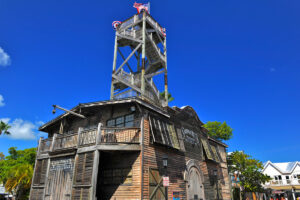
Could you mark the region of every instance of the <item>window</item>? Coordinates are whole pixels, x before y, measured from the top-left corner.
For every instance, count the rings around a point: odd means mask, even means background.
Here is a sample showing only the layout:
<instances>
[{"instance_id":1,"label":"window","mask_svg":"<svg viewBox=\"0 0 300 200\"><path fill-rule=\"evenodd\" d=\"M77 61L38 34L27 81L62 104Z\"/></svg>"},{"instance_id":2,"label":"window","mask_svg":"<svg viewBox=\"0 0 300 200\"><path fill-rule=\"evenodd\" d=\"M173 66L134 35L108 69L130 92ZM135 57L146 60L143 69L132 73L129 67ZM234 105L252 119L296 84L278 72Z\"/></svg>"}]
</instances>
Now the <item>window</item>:
<instances>
[{"instance_id":1,"label":"window","mask_svg":"<svg viewBox=\"0 0 300 200\"><path fill-rule=\"evenodd\" d=\"M130 114L128 115L122 116L112 119L108 120L107 123L107 127L133 127L134 125L134 114Z\"/></svg>"},{"instance_id":2,"label":"window","mask_svg":"<svg viewBox=\"0 0 300 200\"><path fill-rule=\"evenodd\" d=\"M133 127L134 123L134 115L133 114L125 116L125 127Z\"/></svg>"},{"instance_id":3,"label":"window","mask_svg":"<svg viewBox=\"0 0 300 200\"><path fill-rule=\"evenodd\" d=\"M286 176L286 180L289 180L289 176Z\"/></svg>"},{"instance_id":4,"label":"window","mask_svg":"<svg viewBox=\"0 0 300 200\"><path fill-rule=\"evenodd\" d=\"M279 180L282 180L282 178L280 174L278 177Z\"/></svg>"},{"instance_id":5,"label":"window","mask_svg":"<svg viewBox=\"0 0 300 200\"><path fill-rule=\"evenodd\" d=\"M114 127L115 125L115 119L112 119L107 121L107 126L110 127Z\"/></svg>"}]
</instances>

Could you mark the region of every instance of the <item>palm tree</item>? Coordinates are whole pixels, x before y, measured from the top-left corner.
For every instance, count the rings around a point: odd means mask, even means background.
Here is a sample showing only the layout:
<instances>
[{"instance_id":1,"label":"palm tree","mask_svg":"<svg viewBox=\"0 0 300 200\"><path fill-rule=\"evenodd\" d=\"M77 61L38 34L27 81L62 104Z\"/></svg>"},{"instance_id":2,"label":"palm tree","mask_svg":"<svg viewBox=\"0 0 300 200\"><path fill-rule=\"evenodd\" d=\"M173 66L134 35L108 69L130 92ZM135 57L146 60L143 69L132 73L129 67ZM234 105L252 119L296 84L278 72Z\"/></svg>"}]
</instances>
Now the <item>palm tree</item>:
<instances>
[{"instance_id":1,"label":"palm tree","mask_svg":"<svg viewBox=\"0 0 300 200\"><path fill-rule=\"evenodd\" d=\"M10 132L7 130L12 127L10 126L4 122L2 121L0 121L0 135L2 135L2 133L8 135L10 135Z\"/></svg>"},{"instance_id":2,"label":"palm tree","mask_svg":"<svg viewBox=\"0 0 300 200\"><path fill-rule=\"evenodd\" d=\"M170 102L174 100L174 99L170 93L168 91L168 102ZM160 96L163 100L165 97L165 91L161 92L160 91Z\"/></svg>"},{"instance_id":3,"label":"palm tree","mask_svg":"<svg viewBox=\"0 0 300 200\"><path fill-rule=\"evenodd\" d=\"M14 167L9 170L9 177L6 182L5 187L5 189L11 193L15 192L17 197L17 199L27 199L29 189L30 189L33 173L33 167L31 164L23 163Z\"/></svg>"}]
</instances>

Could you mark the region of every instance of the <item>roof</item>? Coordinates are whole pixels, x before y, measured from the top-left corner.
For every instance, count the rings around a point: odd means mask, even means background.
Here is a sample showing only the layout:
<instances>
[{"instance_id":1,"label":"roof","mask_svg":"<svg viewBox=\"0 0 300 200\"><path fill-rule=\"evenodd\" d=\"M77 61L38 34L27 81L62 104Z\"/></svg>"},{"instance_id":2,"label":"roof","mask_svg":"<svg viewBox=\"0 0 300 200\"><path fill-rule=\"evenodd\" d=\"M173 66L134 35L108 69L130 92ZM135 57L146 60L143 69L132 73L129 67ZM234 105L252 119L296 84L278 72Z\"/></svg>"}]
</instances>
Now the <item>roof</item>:
<instances>
[{"instance_id":1,"label":"roof","mask_svg":"<svg viewBox=\"0 0 300 200\"><path fill-rule=\"evenodd\" d=\"M290 173L292 173L295 168L299 163L300 165L300 161L288 162L272 163L271 161L266 161L268 162L264 163L264 167L263 171L270 165L274 167L276 169L283 174Z\"/></svg>"},{"instance_id":2,"label":"roof","mask_svg":"<svg viewBox=\"0 0 300 200\"><path fill-rule=\"evenodd\" d=\"M170 117L168 113L162 108L154 105L148 102L136 97L129 97L131 98L127 98L116 100L110 100L93 102L85 103L80 103L76 106L71 109L71 111L76 111L82 108L84 108L96 106L100 106L117 104L128 103L137 103L146 107L152 110L169 118ZM39 126L39 130L42 131L46 128L52 124L69 115L71 114L66 112L51 120L40 127Z\"/></svg>"}]
</instances>

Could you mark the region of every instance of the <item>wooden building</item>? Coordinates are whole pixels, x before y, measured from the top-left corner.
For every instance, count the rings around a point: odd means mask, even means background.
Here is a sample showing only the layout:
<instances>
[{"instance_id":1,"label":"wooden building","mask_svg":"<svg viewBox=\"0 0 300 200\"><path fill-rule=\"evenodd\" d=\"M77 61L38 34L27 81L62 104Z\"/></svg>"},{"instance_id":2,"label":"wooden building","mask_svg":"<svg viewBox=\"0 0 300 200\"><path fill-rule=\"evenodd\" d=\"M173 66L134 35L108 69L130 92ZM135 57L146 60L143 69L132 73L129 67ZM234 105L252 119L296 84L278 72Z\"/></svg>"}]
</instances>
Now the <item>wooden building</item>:
<instances>
[{"instance_id":1,"label":"wooden building","mask_svg":"<svg viewBox=\"0 0 300 200\"><path fill-rule=\"evenodd\" d=\"M90 200L123 199L127 200L146 199L195 199L210 200L221 199L230 200L229 182L226 158L226 145L221 142L207 136L207 130L202 127L203 124L192 107L186 106L181 108L168 106L168 96L166 58L166 36L160 25L146 12L142 12L123 22L117 29L113 69L111 100L81 104L52 120L40 127L41 131L48 133L48 139L40 138L30 197L31 200ZM164 80L165 96L161 98L152 77L164 73ZM126 59L120 51L120 47L128 46L133 50ZM117 51L124 60L119 69L116 68ZM137 67L129 66L128 59L134 55L137 61ZM129 73L122 69L124 65L131 69ZM157 46L162 45L163 53ZM134 93L132 97L124 98Z\"/></svg>"}]
</instances>

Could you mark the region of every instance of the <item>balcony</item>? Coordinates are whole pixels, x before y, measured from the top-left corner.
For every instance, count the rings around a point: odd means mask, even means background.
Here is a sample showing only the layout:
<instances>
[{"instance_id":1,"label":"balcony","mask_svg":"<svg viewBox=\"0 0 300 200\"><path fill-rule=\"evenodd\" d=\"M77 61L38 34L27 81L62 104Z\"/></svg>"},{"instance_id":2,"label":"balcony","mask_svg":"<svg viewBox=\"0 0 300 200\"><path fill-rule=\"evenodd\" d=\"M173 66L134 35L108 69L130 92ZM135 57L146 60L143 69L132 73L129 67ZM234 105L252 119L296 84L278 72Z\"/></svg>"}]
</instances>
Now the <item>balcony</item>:
<instances>
[{"instance_id":1,"label":"balcony","mask_svg":"<svg viewBox=\"0 0 300 200\"><path fill-rule=\"evenodd\" d=\"M87 151L91 149L116 150L139 150L140 137L141 133L140 128L131 128L127 127L123 128L119 128L113 127L114 128L104 127L98 126L98 128L85 130L79 127L78 133L72 134L67 134L61 135L56 133L53 138L42 139L42 137L39 142L38 155L46 155L50 153L56 153L73 150L76 150L80 152Z\"/></svg>"},{"instance_id":2,"label":"balcony","mask_svg":"<svg viewBox=\"0 0 300 200\"><path fill-rule=\"evenodd\" d=\"M290 180L272 180L269 182L265 183L264 187L268 188L277 189L290 189L295 188L300 189L300 179L292 179Z\"/></svg>"}]
</instances>

